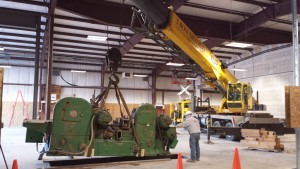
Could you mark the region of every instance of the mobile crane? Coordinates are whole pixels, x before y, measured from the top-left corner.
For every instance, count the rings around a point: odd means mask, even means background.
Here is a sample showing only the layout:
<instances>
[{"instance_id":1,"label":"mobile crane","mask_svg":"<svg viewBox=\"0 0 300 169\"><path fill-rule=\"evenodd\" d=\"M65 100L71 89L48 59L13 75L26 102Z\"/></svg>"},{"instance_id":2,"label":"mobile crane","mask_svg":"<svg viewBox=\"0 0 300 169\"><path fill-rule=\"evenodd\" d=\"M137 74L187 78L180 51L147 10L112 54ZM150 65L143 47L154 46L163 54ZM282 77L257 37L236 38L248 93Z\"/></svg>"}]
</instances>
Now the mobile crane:
<instances>
[{"instance_id":1,"label":"mobile crane","mask_svg":"<svg viewBox=\"0 0 300 169\"><path fill-rule=\"evenodd\" d=\"M182 122L185 114L186 112L191 110L190 106L191 104L191 100L189 99L184 99L186 100L181 100L175 103L170 103L170 116L173 120L173 124L175 125Z\"/></svg>"},{"instance_id":2,"label":"mobile crane","mask_svg":"<svg viewBox=\"0 0 300 169\"><path fill-rule=\"evenodd\" d=\"M279 119L275 119L268 115L262 115L268 118L257 118L255 114L246 113L253 108L252 88L250 84L241 82L227 69L226 65L221 62L201 41L177 15L172 9L172 7L166 8L161 0L130 0L139 9L133 8L131 28L135 33L143 34L152 39L173 55L173 57L179 60L187 65L205 81L205 83L220 90L223 96L219 109L213 115L209 116L206 114L199 115L199 118L201 126L207 127L208 117L212 125L210 132L212 134L226 135L226 139L231 140L235 140L240 137L240 129L243 128L267 128L265 129L276 131L278 135L285 133L284 128ZM137 25L141 25L141 28L137 28Z\"/></svg>"}]
</instances>

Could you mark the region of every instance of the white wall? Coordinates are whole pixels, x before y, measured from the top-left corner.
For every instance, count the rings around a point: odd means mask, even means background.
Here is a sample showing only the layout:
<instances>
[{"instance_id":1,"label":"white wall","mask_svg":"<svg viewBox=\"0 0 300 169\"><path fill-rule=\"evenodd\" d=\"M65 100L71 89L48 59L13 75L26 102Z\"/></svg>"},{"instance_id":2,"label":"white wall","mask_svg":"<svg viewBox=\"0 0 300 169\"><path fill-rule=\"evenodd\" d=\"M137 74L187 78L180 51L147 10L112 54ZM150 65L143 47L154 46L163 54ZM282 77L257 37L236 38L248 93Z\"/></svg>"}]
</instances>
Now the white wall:
<instances>
[{"instance_id":1,"label":"white wall","mask_svg":"<svg viewBox=\"0 0 300 169\"><path fill-rule=\"evenodd\" d=\"M13 67L10 69L5 68L4 71L4 82L5 83L26 84L33 84L34 74L34 70L33 68L19 67ZM15 101L19 90L21 91L25 101L28 102L32 102L33 98L33 86L17 85L6 85L4 84L3 88L3 102ZM18 97L18 101L22 101L22 99Z\"/></svg>"},{"instance_id":2,"label":"white wall","mask_svg":"<svg viewBox=\"0 0 300 169\"><path fill-rule=\"evenodd\" d=\"M283 49L263 54L254 58L238 63L229 67L233 67L234 66L240 68L245 68L249 71L243 72L236 72L236 76L240 81L247 82L251 83L253 88L254 93L254 97L256 97L256 90L259 94L259 103L267 105L267 112L272 113L276 117L285 118L285 105L284 86L293 85L293 64L292 47L288 47Z\"/></svg>"},{"instance_id":3,"label":"white wall","mask_svg":"<svg viewBox=\"0 0 300 169\"><path fill-rule=\"evenodd\" d=\"M34 68L24 67L13 67L10 69L5 69L4 74L4 83L15 83L20 85L4 85L3 96L3 101L15 101L18 91L21 90L23 95L26 102L32 102L33 96ZM62 87L62 93L61 97L69 97L75 95L82 98L89 100L94 92L93 86L96 90L96 95L100 93L101 79L101 72L74 73L67 71L63 71L62 69L61 73L64 79L69 83L82 87L86 86L91 87L90 89L65 87ZM144 89L142 90L122 90L123 94L126 99L127 103L152 103L152 93L151 88L149 84L151 85L151 76L149 82L141 80L143 79L136 77L129 79L123 79L119 73L118 76L120 79L119 87L125 89L123 88L134 89ZM182 89L176 84L171 84L171 78L163 77L157 77L157 89L162 90L174 90L174 92L169 91L164 93L164 103L166 104L178 101L177 93ZM70 86L59 76L53 76L52 81L52 85ZM114 92L115 91L111 90L107 102L117 103ZM157 104L162 104L162 91L157 91ZM105 74L105 78L104 85L107 87L109 74ZM43 82L45 84L46 74L47 72L44 69ZM188 90L193 90L192 85L191 85ZM29 84L29 86L21 85L23 84ZM65 67L69 67L67 64ZM20 99L17 101L21 101Z\"/></svg>"}]
</instances>

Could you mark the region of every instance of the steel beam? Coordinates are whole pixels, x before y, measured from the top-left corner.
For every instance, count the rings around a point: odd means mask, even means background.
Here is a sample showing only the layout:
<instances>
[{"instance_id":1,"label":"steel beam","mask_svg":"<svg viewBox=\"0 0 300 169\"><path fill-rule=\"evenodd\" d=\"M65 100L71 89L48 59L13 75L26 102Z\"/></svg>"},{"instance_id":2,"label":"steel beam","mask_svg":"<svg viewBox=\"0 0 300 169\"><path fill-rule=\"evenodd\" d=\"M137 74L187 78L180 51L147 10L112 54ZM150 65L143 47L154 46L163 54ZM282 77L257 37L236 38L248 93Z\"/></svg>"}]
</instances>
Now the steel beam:
<instances>
[{"instance_id":1,"label":"steel beam","mask_svg":"<svg viewBox=\"0 0 300 169\"><path fill-rule=\"evenodd\" d=\"M221 56L215 55L217 58L222 59L232 59L232 57L228 56Z\"/></svg>"},{"instance_id":2,"label":"steel beam","mask_svg":"<svg viewBox=\"0 0 300 169\"><path fill-rule=\"evenodd\" d=\"M225 54L237 55L241 55L243 53L235 52L224 51L216 50L211 50L211 52Z\"/></svg>"},{"instance_id":3,"label":"steel beam","mask_svg":"<svg viewBox=\"0 0 300 169\"><path fill-rule=\"evenodd\" d=\"M214 47L219 46L225 42L227 41L224 39L210 38L212 39L209 39L203 43L208 47L206 48L209 48L210 49Z\"/></svg>"},{"instance_id":4,"label":"steel beam","mask_svg":"<svg viewBox=\"0 0 300 169\"><path fill-rule=\"evenodd\" d=\"M121 4L104 1L87 0L88 2L81 0L64 0L59 2L58 6L63 9L79 15L87 17L99 23L104 23L100 21L104 21L107 22L111 21L111 25L120 26L120 20L122 20L122 27L130 27L131 16L132 14L131 10L131 6L125 4L121 5ZM181 19L187 24L196 35L209 39L211 38L226 39L230 39L230 31L229 22L212 19L204 18L188 15L178 14ZM270 34L269 29L264 29L260 30L260 37L255 33L248 36L252 40L243 39L248 42L256 44L267 44L288 43L292 41L289 35L286 35L287 31L282 31L282 35L273 34L272 37L277 40L270 43L270 41L264 42L266 40L270 37L262 36L261 35L265 35ZM108 10L113 11L118 11L108 15L103 12ZM123 12L122 15L117 16L119 12L122 7ZM91 9L87 7L92 6ZM283 38L281 37L286 36ZM235 26L235 24L232 25Z\"/></svg>"},{"instance_id":5,"label":"steel beam","mask_svg":"<svg viewBox=\"0 0 300 169\"><path fill-rule=\"evenodd\" d=\"M291 2L288 0L280 3L278 3L267 8L258 13L251 17L245 20L234 26L233 25L234 35L234 39L240 39L240 38L245 36L249 32L253 30L263 24L272 19L274 19L278 17L286 15L291 13Z\"/></svg>"},{"instance_id":6,"label":"steel beam","mask_svg":"<svg viewBox=\"0 0 300 169\"><path fill-rule=\"evenodd\" d=\"M74 37L87 38L86 32L85 35L83 34L74 33L64 32L58 31L54 31L54 34L57 35L70 36ZM107 41L119 42L125 42L126 40L114 38L107 38L106 42ZM113 34L116 35L120 35L120 33L118 32L113 32L117 34Z\"/></svg>"},{"instance_id":7,"label":"steel beam","mask_svg":"<svg viewBox=\"0 0 300 169\"><path fill-rule=\"evenodd\" d=\"M16 10L1 8L0 9L0 24L4 25L8 25L17 27L21 27L30 28L33 30L35 30L36 26L36 15L29 12L24 12Z\"/></svg>"},{"instance_id":8,"label":"steel beam","mask_svg":"<svg viewBox=\"0 0 300 169\"><path fill-rule=\"evenodd\" d=\"M49 12L48 25L48 29L47 34L48 34L47 38L48 42L48 52L47 72L46 91L46 95L45 114L45 120L50 120L50 116L51 98L52 78L53 60L53 44L54 38L53 40L54 32L54 11L56 7L57 1L58 0L51 0Z\"/></svg>"},{"instance_id":9,"label":"steel beam","mask_svg":"<svg viewBox=\"0 0 300 169\"><path fill-rule=\"evenodd\" d=\"M58 7L69 12L83 16L102 24L108 24L116 26L124 25L129 26L131 21L131 6L127 5L123 5L116 3L106 1L90 0L60 0L62 1L58 1L57 6Z\"/></svg>"},{"instance_id":10,"label":"steel beam","mask_svg":"<svg viewBox=\"0 0 300 169\"><path fill-rule=\"evenodd\" d=\"M118 35L127 36L131 36L134 34L130 33L125 33L119 32L108 30L103 30L99 29L91 28L76 26L61 24L55 23L54 26L60 28L72 29L76 30L80 30L94 32L100 33L111 34Z\"/></svg>"},{"instance_id":11,"label":"steel beam","mask_svg":"<svg viewBox=\"0 0 300 169\"><path fill-rule=\"evenodd\" d=\"M263 7L267 7L271 6L271 4L258 1L252 0L233 0L235 1L245 3L254 5Z\"/></svg>"},{"instance_id":12,"label":"steel beam","mask_svg":"<svg viewBox=\"0 0 300 169\"><path fill-rule=\"evenodd\" d=\"M178 9L188 1L189 0L167 0L166 5L167 7L172 6L173 10L176 11Z\"/></svg>"},{"instance_id":13,"label":"steel beam","mask_svg":"<svg viewBox=\"0 0 300 169\"><path fill-rule=\"evenodd\" d=\"M9 1L21 3L33 5L42 6L47 6L47 2L32 1L24 0L9 0Z\"/></svg>"},{"instance_id":14,"label":"steel beam","mask_svg":"<svg viewBox=\"0 0 300 169\"><path fill-rule=\"evenodd\" d=\"M152 84L151 82L152 92L152 105L156 105L156 81L157 75L155 70L156 69L152 70L152 82L151 80Z\"/></svg>"},{"instance_id":15,"label":"steel beam","mask_svg":"<svg viewBox=\"0 0 300 169\"><path fill-rule=\"evenodd\" d=\"M50 111L51 103L51 97L52 79L53 61L53 34L54 26L53 28L54 19L54 15L50 15L49 20L49 37L48 50L47 69L47 73L46 90L46 94L45 101L46 99L45 110L45 115L44 120L50 120L50 115L51 109Z\"/></svg>"},{"instance_id":16,"label":"steel beam","mask_svg":"<svg viewBox=\"0 0 300 169\"><path fill-rule=\"evenodd\" d=\"M228 9L224 8L222 8L211 6L200 4L189 2L188 2L183 6L185 6L201 9L213 11L224 13L236 15L238 15L246 17L249 17L253 14L251 14L244 12L233 10Z\"/></svg>"},{"instance_id":17,"label":"steel beam","mask_svg":"<svg viewBox=\"0 0 300 169\"><path fill-rule=\"evenodd\" d=\"M249 51L253 51L253 48L242 48L227 46L223 45L219 47L224 48L225 48L237 50L242 50Z\"/></svg>"},{"instance_id":18,"label":"steel beam","mask_svg":"<svg viewBox=\"0 0 300 169\"><path fill-rule=\"evenodd\" d=\"M291 0L292 8L293 27L293 72L294 84L295 86L299 86L299 44L298 25L297 6L297 0ZM300 168L300 129L299 127L295 129L296 133L296 161L297 169Z\"/></svg>"},{"instance_id":19,"label":"steel beam","mask_svg":"<svg viewBox=\"0 0 300 169\"><path fill-rule=\"evenodd\" d=\"M37 119L37 105L38 99L37 101L38 95L38 85L39 71L40 47L40 25L41 19L40 17L36 17L36 40L35 57L35 61L34 78L34 82L33 99L33 110L32 119Z\"/></svg>"},{"instance_id":20,"label":"steel beam","mask_svg":"<svg viewBox=\"0 0 300 169\"><path fill-rule=\"evenodd\" d=\"M123 45L123 46L120 47L120 51L122 55L124 55L137 44L146 36L140 34L136 34L134 35L127 40Z\"/></svg>"}]
</instances>

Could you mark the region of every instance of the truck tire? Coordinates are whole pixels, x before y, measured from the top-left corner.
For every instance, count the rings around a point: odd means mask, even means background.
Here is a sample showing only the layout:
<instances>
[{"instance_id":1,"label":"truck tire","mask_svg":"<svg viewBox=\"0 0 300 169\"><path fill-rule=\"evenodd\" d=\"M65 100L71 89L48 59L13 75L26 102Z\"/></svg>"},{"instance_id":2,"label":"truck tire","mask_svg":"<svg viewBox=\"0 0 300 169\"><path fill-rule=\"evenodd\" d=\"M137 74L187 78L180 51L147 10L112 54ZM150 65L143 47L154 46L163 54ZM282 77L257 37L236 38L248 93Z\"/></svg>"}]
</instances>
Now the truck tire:
<instances>
[{"instance_id":1,"label":"truck tire","mask_svg":"<svg viewBox=\"0 0 300 169\"><path fill-rule=\"evenodd\" d=\"M234 135L226 135L225 138L226 136L226 140L231 141L235 141L239 140L239 137ZM226 123L225 127L233 127L232 123L231 122L227 122L229 123Z\"/></svg>"},{"instance_id":2,"label":"truck tire","mask_svg":"<svg viewBox=\"0 0 300 169\"><path fill-rule=\"evenodd\" d=\"M213 124L213 127L221 127L221 125L219 121L215 121ZM218 138L224 138L224 135L212 135L213 137Z\"/></svg>"}]
</instances>

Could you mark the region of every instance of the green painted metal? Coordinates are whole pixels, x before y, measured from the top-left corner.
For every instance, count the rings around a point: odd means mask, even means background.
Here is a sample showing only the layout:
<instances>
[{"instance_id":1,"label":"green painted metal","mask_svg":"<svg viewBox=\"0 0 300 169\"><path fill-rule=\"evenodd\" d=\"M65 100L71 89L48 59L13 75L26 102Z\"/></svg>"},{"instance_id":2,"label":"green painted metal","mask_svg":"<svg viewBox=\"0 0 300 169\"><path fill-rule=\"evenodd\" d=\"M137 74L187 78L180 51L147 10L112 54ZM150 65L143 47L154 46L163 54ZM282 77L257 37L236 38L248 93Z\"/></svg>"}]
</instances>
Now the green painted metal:
<instances>
[{"instance_id":1,"label":"green painted metal","mask_svg":"<svg viewBox=\"0 0 300 169\"><path fill-rule=\"evenodd\" d=\"M53 122L50 145L50 149L48 155L60 155L55 152L56 151L67 153L77 153L82 151L86 148L89 143L90 131L90 124L92 115L92 111L90 103L83 99L79 98L68 97L62 99L55 105L53 118Z\"/></svg>"},{"instance_id":2,"label":"green painted metal","mask_svg":"<svg viewBox=\"0 0 300 169\"><path fill-rule=\"evenodd\" d=\"M48 121L36 120L24 120L23 125L23 126L27 128L26 137L25 141L28 143L42 143L43 141L44 134L51 133L51 130L52 122Z\"/></svg>"},{"instance_id":3,"label":"green painted metal","mask_svg":"<svg viewBox=\"0 0 300 169\"><path fill-rule=\"evenodd\" d=\"M156 109L151 104L142 104L136 111L135 116L134 125L130 126L129 119L123 118L117 123L111 123L111 116L108 111L97 108L92 109L92 105L84 99L68 97L60 100L55 106L51 131L50 135L49 150L46 154L51 156L60 155L84 155L90 144L93 155L98 156L156 156L169 154L169 147L174 148L178 142L176 138L176 132L175 128L170 128L168 124L170 120L166 117L162 116L158 118L156 114ZM23 126L29 127L27 133L37 141L41 141L39 134L43 132L34 133L30 130L38 124L29 122ZM137 144L134 134L133 136L133 126L139 141Z\"/></svg>"},{"instance_id":4,"label":"green painted metal","mask_svg":"<svg viewBox=\"0 0 300 169\"><path fill-rule=\"evenodd\" d=\"M43 143L43 139L44 135L43 133L30 129L27 129L25 142L30 143Z\"/></svg>"}]
</instances>

